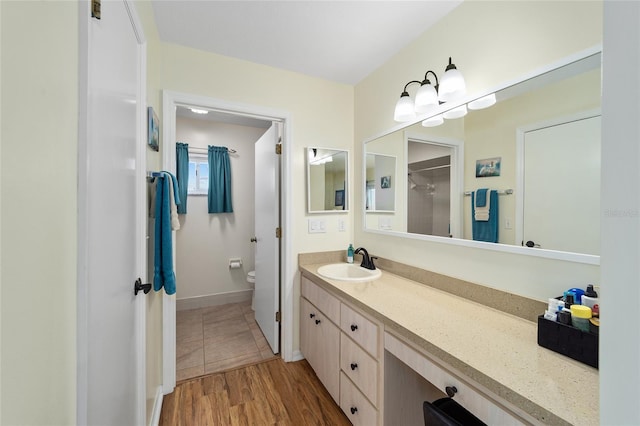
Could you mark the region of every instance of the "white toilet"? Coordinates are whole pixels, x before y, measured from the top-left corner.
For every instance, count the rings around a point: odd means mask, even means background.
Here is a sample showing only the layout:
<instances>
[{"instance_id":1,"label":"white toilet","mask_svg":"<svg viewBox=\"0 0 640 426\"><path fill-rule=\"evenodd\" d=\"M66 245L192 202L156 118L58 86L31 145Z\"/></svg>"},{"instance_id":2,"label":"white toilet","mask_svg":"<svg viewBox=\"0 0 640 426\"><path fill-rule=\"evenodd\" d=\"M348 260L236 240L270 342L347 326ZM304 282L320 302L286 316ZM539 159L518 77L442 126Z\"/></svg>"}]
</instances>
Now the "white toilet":
<instances>
[{"instance_id":1,"label":"white toilet","mask_svg":"<svg viewBox=\"0 0 640 426\"><path fill-rule=\"evenodd\" d=\"M251 284L251 288L253 289L252 294L252 302L251 307L255 312L255 271L250 271L247 275L247 279L246 277L247 282Z\"/></svg>"}]
</instances>

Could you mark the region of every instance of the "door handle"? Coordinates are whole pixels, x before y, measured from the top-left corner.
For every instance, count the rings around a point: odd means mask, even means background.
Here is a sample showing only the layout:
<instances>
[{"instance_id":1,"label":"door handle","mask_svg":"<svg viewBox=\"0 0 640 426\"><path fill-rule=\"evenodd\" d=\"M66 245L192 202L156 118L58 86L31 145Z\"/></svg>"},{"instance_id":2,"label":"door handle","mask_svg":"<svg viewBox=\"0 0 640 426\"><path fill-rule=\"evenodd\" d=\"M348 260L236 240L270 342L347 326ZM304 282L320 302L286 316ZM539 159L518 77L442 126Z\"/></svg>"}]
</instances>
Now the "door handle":
<instances>
[{"instance_id":1,"label":"door handle","mask_svg":"<svg viewBox=\"0 0 640 426\"><path fill-rule=\"evenodd\" d=\"M134 286L134 295L137 295L139 291L143 291L144 294L148 294L151 289L151 283L142 284L142 282L140 278L139 278L135 281Z\"/></svg>"}]
</instances>

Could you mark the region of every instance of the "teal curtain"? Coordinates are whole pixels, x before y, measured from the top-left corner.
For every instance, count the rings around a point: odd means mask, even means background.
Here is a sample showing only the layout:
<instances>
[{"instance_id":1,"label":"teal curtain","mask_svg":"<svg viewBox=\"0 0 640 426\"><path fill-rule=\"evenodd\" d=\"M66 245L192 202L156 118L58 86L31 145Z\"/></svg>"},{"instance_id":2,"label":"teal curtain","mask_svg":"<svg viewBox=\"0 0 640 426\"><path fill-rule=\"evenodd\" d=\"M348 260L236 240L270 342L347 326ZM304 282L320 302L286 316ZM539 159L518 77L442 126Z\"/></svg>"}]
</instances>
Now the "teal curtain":
<instances>
[{"instance_id":1,"label":"teal curtain","mask_svg":"<svg viewBox=\"0 0 640 426\"><path fill-rule=\"evenodd\" d=\"M189 174L189 161L188 144L177 142L176 145L176 166L179 195L181 202L177 207L178 214L187 214L187 198Z\"/></svg>"},{"instance_id":2,"label":"teal curtain","mask_svg":"<svg viewBox=\"0 0 640 426\"><path fill-rule=\"evenodd\" d=\"M231 172L228 151L227 147L222 147L208 146L209 179L208 198L208 213L233 213L231 193Z\"/></svg>"}]
</instances>

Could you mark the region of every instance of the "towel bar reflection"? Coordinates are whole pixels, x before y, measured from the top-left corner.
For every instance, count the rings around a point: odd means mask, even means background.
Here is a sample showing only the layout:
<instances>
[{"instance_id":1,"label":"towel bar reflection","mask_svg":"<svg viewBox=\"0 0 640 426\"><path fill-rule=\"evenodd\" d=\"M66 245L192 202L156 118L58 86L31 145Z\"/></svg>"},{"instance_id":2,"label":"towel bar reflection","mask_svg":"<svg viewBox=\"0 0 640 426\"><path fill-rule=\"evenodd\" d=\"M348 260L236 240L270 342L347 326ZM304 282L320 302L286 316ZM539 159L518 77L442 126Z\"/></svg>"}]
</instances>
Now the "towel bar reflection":
<instances>
[{"instance_id":1,"label":"towel bar reflection","mask_svg":"<svg viewBox=\"0 0 640 426\"><path fill-rule=\"evenodd\" d=\"M507 189L505 190L499 190L496 192L500 195L510 195L514 193L513 189ZM466 196L471 196L471 195L473 191L465 191L464 194Z\"/></svg>"}]
</instances>

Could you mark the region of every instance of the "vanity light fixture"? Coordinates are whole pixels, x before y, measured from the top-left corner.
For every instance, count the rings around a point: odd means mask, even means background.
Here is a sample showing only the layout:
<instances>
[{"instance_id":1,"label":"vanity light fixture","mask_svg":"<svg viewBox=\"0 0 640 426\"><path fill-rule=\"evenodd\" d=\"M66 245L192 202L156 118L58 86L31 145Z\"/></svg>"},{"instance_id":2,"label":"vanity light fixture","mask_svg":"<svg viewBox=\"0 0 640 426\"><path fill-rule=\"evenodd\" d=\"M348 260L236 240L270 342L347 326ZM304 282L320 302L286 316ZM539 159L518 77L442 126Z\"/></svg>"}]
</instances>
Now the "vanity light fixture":
<instances>
[{"instance_id":1,"label":"vanity light fixture","mask_svg":"<svg viewBox=\"0 0 640 426\"><path fill-rule=\"evenodd\" d=\"M190 108L190 109L193 113L200 114L207 114L210 112L207 110L194 108Z\"/></svg>"},{"instance_id":2,"label":"vanity light fixture","mask_svg":"<svg viewBox=\"0 0 640 426\"><path fill-rule=\"evenodd\" d=\"M423 81L414 80L407 83L404 88L399 100L397 101L394 112L394 120L398 122L404 122L416 119L416 113L425 113L442 103L458 99L466 94L466 86L463 76L453 63L450 56L448 65L440 83L436 74L430 70L426 72ZM407 90L408 86L414 83L420 84L420 88L416 91L415 101L411 98ZM432 84L428 77L431 73L435 81L435 85Z\"/></svg>"}]
</instances>

